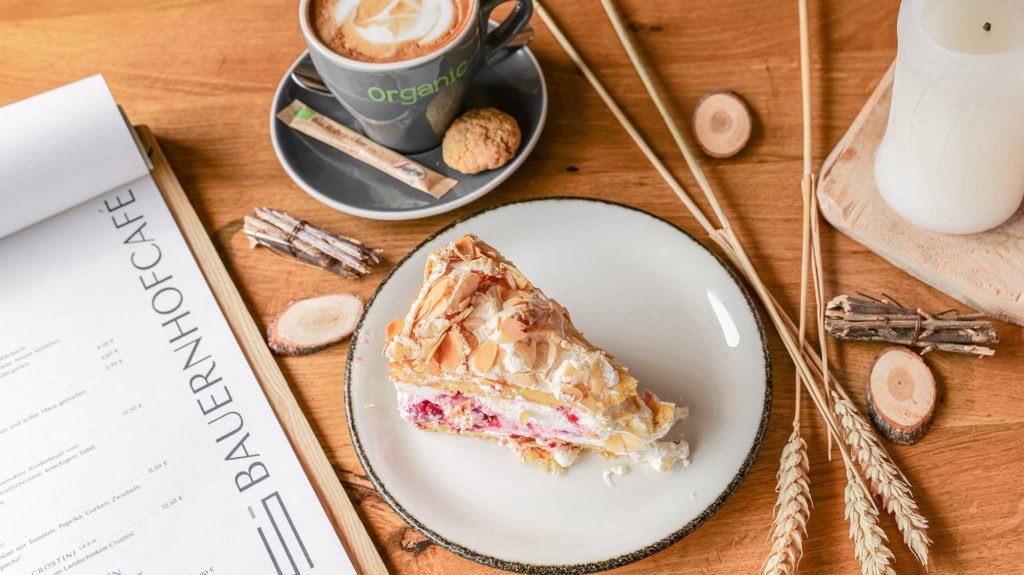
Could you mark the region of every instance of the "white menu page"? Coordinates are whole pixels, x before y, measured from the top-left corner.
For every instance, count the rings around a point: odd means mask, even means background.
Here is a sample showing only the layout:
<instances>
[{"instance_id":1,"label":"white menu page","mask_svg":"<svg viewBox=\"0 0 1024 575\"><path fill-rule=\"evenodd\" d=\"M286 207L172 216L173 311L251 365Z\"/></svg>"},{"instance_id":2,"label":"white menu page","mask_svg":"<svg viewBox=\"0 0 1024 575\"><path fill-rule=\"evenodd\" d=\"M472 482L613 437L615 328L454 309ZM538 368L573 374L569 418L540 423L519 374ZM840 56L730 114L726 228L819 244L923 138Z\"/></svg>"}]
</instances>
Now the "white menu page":
<instances>
[{"instance_id":1,"label":"white menu page","mask_svg":"<svg viewBox=\"0 0 1024 575\"><path fill-rule=\"evenodd\" d=\"M0 574L172 574L176 575L356 573L329 520L149 173L96 195L86 192L101 179L87 174L102 162L130 174L139 170L138 151L118 140L119 145L106 144L107 154L134 154L134 159L89 158L86 166L74 167L75 158L57 156L38 184L20 177L21 195L11 190L6 171L24 155L46 153L46 149L0 147L0 230L20 228L0 240ZM24 113L46 114L52 106L105 109L108 122L99 130L85 121L79 144L89 146L86 130L108 138L131 137L99 76L62 89L65 95L19 105ZM44 193L64 196L44 198L39 213L77 203L35 223L11 223L9 206ZM22 137L7 124L0 109L2 139Z\"/></svg>"}]
</instances>

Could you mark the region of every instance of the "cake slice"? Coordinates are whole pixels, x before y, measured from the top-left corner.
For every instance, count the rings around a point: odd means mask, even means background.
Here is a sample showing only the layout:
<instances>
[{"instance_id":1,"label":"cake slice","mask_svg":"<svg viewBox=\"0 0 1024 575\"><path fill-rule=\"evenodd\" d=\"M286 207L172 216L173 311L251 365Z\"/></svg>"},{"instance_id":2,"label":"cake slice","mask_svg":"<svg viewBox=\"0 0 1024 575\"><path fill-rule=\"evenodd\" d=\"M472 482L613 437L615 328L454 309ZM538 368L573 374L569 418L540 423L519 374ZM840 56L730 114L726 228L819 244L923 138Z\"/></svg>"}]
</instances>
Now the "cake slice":
<instances>
[{"instance_id":1,"label":"cake slice","mask_svg":"<svg viewBox=\"0 0 1024 575\"><path fill-rule=\"evenodd\" d=\"M558 473L573 464L581 450L592 450L606 456L627 455L664 471L689 455L685 441L660 441L684 411L646 391L638 395L637 381L612 356L588 342L574 326L567 310L534 286L512 263L474 235L466 235L428 255L424 280L404 318L395 319L387 326L385 354L389 361L389 377L396 387L400 416L422 429L494 439L511 448L521 459Z\"/></svg>"}]
</instances>

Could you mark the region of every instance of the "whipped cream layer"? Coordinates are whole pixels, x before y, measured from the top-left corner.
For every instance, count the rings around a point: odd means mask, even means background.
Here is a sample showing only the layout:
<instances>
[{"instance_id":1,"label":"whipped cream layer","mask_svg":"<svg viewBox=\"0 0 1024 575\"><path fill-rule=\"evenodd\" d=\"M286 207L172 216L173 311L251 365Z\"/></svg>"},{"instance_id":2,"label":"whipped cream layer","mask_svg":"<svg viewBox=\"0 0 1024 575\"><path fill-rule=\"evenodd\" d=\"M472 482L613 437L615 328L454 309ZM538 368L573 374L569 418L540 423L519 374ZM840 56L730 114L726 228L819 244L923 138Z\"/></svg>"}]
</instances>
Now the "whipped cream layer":
<instances>
[{"instance_id":1,"label":"whipped cream layer","mask_svg":"<svg viewBox=\"0 0 1024 575\"><path fill-rule=\"evenodd\" d=\"M396 384L400 412L404 417L408 406L426 400L444 409L450 404L458 405L461 401L469 401L467 419L458 425L461 431L477 429L486 418L497 418L502 433L531 437L542 437L601 448L610 431L600 426L587 414L575 413L564 407L559 408L483 395L452 394L434 388L404 384ZM451 421L459 422L457 416ZM445 415L452 416L447 409ZM484 426L493 430L493 426Z\"/></svg>"},{"instance_id":2,"label":"whipped cream layer","mask_svg":"<svg viewBox=\"0 0 1024 575\"><path fill-rule=\"evenodd\" d=\"M575 462L579 451L571 440L578 435L564 428L566 420L550 422L553 427L533 422L527 423L497 412L482 404L477 397L460 394L453 395L429 391L425 388L414 388L410 391L399 391L397 397L400 416L412 423L422 426L442 424L455 434L470 434L493 438L506 445L521 455L522 446L527 445L545 452L562 468L567 468Z\"/></svg>"},{"instance_id":3,"label":"whipped cream layer","mask_svg":"<svg viewBox=\"0 0 1024 575\"><path fill-rule=\"evenodd\" d=\"M425 425L441 423L457 434L467 433L491 437L504 443L516 451L523 438L532 440L532 445L545 451L563 468L567 468L575 461L577 453L573 446L586 447L602 451L607 439L616 430L601 427L589 428L581 417L565 408L554 408L491 397L449 393L428 387L402 384L396 384L399 415L414 424ZM688 465L689 445L680 438L673 441L653 441L642 449L628 452L628 456L635 461L643 462L660 471L666 471L681 459ZM667 425L657 436L662 437L672 425Z\"/></svg>"}]
</instances>

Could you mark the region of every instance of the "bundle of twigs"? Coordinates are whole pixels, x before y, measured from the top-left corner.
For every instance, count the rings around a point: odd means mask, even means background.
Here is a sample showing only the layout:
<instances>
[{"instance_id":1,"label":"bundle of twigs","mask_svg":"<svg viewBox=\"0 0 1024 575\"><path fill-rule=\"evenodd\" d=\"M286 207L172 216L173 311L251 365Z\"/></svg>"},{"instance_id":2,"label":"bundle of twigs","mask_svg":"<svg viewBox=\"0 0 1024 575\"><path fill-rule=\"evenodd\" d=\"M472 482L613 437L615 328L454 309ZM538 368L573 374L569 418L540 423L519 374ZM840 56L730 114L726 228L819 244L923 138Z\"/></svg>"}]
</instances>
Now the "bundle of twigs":
<instances>
[{"instance_id":1,"label":"bundle of twigs","mask_svg":"<svg viewBox=\"0 0 1024 575\"><path fill-rule=\"evenodd\" d=\"M706 176L679 128L681 124L668 107L654 82L621 17L610 0L601 1L628 55L719 223L714 225L657 156L542 6L535 2L538 14L622 126L709 236L752 287L776 328L795 365L800 383L811 399L842 456L848 478L847 515L851 522L851 533L864 573L889 573L889 552L876 520L878 509L862 473L866 444L849 442L831 398L830 389L845 399L845 392L834 377L828 377L827 365L819 354L800 336L800 332L766 287L733 230ZM794 573L800 558L810 504L806 470L806 447L799 433L799 416L795 416L793 433L784 451L779 476L779 500L771 536L772 550L764 567L765 573ZM927 540L923 519L915 523L921 529L913 538L921 543L915 549L923 563L927 563ZM864 423L863 432L875 437L862 415L851 404L843 404L842 416ZM810 252L817 253L814 285L820 288L820 246L812 240ZM813 178L805 177L805 198L813 202ZM893 492L890 474L875 474L888 490ZM806 6L802 5L801 36L806 36ZM897 515L908 512L909 506L887 508ZM883 451L879 452L888 466L898 469ZM818 305L819 327L824 306ZM910 497L908 488L903 493ZM812 220L812 233L816 231Z\"/></svg>"},{"instance_id":2,"label":"bundle of twigs","mask_svg":"<svg viewBox=\"0 0 1024 575\"><path fill-rule=\"evenodd\" d=\"M922 354L932 351L945 351L973 355L981 357L994 355L994 350L981 344L998 343L998 336L991 322L981 313L960 313L952 310L931 314L920 309L906 307L887 297L880 299L843 295L830 300L825 311L825 325L829 334L834 338L863 341L888 342L920 348Z\"/></svg>"},{"instance_id":3,"label":"bundle of twigs","mask_svg":"<svg viewBox=\"0 0 1024 575\"><path fill-rule=\"evenodd\" d=\"M292 258L303 263L330 271L346 278L357 278L371 272L371 266L380 262L379 251L369 248L359 241L324 230L283 212L264 207L257 207L254 215L245 215L243 231L249 239L251 247L264 246L283 256Z\"/></svg>"}]
</instances>

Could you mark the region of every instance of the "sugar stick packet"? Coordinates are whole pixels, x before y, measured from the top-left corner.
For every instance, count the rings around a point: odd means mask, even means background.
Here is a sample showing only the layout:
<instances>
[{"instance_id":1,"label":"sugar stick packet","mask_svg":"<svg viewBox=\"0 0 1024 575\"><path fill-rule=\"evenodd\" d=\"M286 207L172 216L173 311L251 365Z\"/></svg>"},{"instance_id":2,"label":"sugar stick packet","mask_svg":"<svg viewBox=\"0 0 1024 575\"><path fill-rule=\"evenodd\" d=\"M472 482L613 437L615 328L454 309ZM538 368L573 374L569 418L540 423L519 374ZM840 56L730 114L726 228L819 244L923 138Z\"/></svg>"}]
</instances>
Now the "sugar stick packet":
<instances>
[{"instance_id":1,"label":"sugar stick packet","mask_svg":"<svg viewBox=\"0 0 1024 575\"><path fill-rule=\"evenodd\" d=\"M383 146L321 114L298 100L295 100L277 114L278 119L293 129L324 143L358 160L383 172L416 189L439 199L456 185L456 181L409 159L390 149Z\"/></svg>"}]
</instances>

